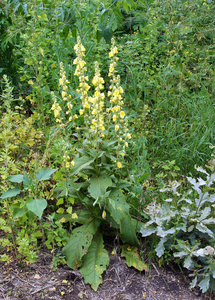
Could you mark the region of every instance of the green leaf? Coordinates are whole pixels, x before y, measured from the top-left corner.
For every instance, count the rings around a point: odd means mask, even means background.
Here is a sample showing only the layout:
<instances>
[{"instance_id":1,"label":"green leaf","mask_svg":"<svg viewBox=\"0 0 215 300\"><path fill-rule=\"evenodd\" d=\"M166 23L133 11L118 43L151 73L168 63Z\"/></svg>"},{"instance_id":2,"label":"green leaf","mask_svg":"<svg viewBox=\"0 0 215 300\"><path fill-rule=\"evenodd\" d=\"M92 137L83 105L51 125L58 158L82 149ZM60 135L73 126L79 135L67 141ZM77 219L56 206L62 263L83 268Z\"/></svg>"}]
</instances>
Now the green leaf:
<instances>
[{"instance_id":1,"label":"green leaf","mask_svg":"<svg viewBox=\"0 0 215 300\"><path fill-rule=\"evenodd\" d=\"M47 201L44 199L34 199L30 200L27 204L27 208L40 218L42 217L43 212L47 206Z\"/></svg>"},{"instance_id":2,"label":"green leaf","mask_svg":"<svg viewBox=\"0 0 215 300\"><path fill-rule=\"evenodd\" d=\"M38 181L49 180L51 175L56 171L59 169L43 169L39 171L36 175L36 177Z\"/></svg>"},{"instance_id":3,"label":"green leaf","mask_svg":"<svg viewBox=\"0 0 215 300\"><path fill-rule=\"evenodd\" d=\"M126 258L126 263L128 266L129 267L133 267L140 271L146 270L144 271L148 272L149 271L148 267L139 257L138 251L137 247L132 246L131 248L129 245L123 245L122 248L121 256Z\"/></svg>"},{"instance_id":4,"label":"green leaf","mask_svg":"<svg viewBox=\"0 0 215 300\"><path fill-rule=\"evenodd\" d=\"M87 252L89 247L90 247L93 237L94 233L95 234L100 223L100 221L96 219L95 219L73 230L73 234L72 235L68 241L67 245L63 248L63 251L67 261L68 266L72 268L72 269L76 269L82 265L82 258Z\"/></svg>"},{"instance_id":5,"label":"green leaf","mask_svg":"<svg viewBox=\"0 0 215 300\"><path fill-rule=\"evenodd\" d=\"M103 195L104 196L106 191L108 187L112 186L112 181L110 177L106 175L102 175L99 177L91 178L90 181L90 185L88 189L88 190L90 194L94 199L98 199L99 197Z\"/></svg>"},{"instance_id":6,"label":"green leaf","mask_svg":"<svg viewBox=\"0 0 215 300\"><path fill-rule=\"evenodd\" d=\"M9 198L12 197L16 196L22 191L17 187L10 189L6 192L2 194L0 198L3 199Z\"/></svg>"},{"instance_id":7,"label":"green leaf","mask_svg":"<svg viewBox=\"0 0 215 300\"><path fill-rule=\"evenodd\" d=\"M116 223L121 224L121 220L122 222L129 214L129 206L126 202L124 194L119 189L115 189L110 193L109 198L109 210L111 215L116 222Z\"/></svg>"},{"instance_id":8,"label":"green leaf","mask_svg":"<svg viewBox=\"0 0 215 300\"><path fill-rule=\"evenodd\" d=\"M24 182L23 181L23 175L13 175L9 176L7 180L11 182L18 183Z\"/></svg>"},{"instance_id":9,"label":"green leaf","mask_svg":"<svg viewBox=\"0 0 215 300\"><path fill-rule=\"evenodd\" d=\"M32 178L30 178L25 174L24 173L23 179L23 183L24 189L28 189L34 185L33 181L30 179Z\"/></svg>"},{"instance_id":10,"label":"green leaf","mask_svg":"<svg viewBox=\"0 0 215 300\"><path fill-rule=\"evenodd\" d=\"M84 169L90 165L94 160L87 156L82 156L84 157L76 157L74 160L75 163L74 167L71 168L71 175L76 174L77 174L83 169Z\"/></svg>"},{"instance_id":11,"label":"green leaf","mask_svg":"<svg viewBox=\"0 0 215 300\"><path fill-rule=\"evenodd\" d=\"M137 238L135 228L133 227L132 220L129 214L126 219L124 219L121 223L120 230L121 232L120 237L124 243L130 244L133 245L139 245L139 242Z\"/></svg>"},{"instance_id":12,"label":"green leaf","mask_svg":"<svg viewBox=\"0 0 215 300\"><path fill-rule=\"evenodd\" d=\"M102 283L102 279L101 275L106 269L106 267L109 263L109 258L108 253L104 248L102 235L100 234L96 234L93 239L91 244L86 255L84 256L83 260L83 264L81 268L80 267L80 272L84 278L85 279L85 283L89 283L94 290L96 291L100 283L101 284Z\"/></svg>"},{"instance_id":13,"label":"green leaf","mask_svg":"<svg viewBox=\"0 0 215 300\"><path fill-rule=\"evenodd\" d=\"M120 236L123 242L126 243L133 245L138 245L139 243L138 238L137 240L136 234L129 211L129 207L128 203L126 203L125 197L122 192L118 189L112 190L109 196L109 206L110 215L119 226L121 234Z\"/></svg>"},{"instance_id":14,"label":"green leaf","mask_svg":"<svg viewBox=\"0 0 215 300\"><path fill-rule=\"evenodd\" d=\"M15 208L13 211L13 217L16 218L21 218L22 217L27 213L27 209L24 207L20 208Z\"/></svg>"}]
</instances>

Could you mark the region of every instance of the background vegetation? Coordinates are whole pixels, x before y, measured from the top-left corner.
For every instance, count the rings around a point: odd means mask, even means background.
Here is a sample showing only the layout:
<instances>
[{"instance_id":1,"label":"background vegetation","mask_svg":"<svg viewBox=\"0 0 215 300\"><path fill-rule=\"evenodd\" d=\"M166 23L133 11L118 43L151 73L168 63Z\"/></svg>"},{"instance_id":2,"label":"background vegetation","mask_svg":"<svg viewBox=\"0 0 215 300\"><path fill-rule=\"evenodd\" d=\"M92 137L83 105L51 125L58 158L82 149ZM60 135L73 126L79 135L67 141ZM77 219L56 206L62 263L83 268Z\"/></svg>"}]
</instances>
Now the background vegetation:
<instances>
[{"instance_id":1,"label":"background vegetation","mask_svg":"<svg viewBox=\"0 0 215 300\"><path fill-rule=\"evenodd\" d=\"M214 104L215 88L214 23L215 3L210 0L182 1L170 0L115 1L11 0L2 0L0 4L0 42L1 46L0 65L0 176L1 182L0 235L0 260L8 261L13 257L20 261L34 262L40 248L44 246L53 250L53 267L65 260L73 268L81 267L81 273L95 290L101 282L101 275L108 264L108 255L103 245L109 245L126 258L128 265L147 271L148 267L142 260L151 261L157 254L159 264L170 263L174 254L191 273L194 278L192 286L198 285L203 292L214 291L215 265L214 235L215 231L214 212L214 172L215 108ZM74 75L77 66L73 63L78 54L74 48L79 37L86 50L84 58L87 66L84 75L89 77L89 86L94 77L94 61L98 61L102 78L103 91L111 96L105 99L106 107L115 117L105 120L108 111L98 110L107 125L105 143L102 139L101 118L96 119L97 135L93 135L92 122L85 110L83 101L84 93L80 84L80 77ZM110 100L116 90L122 91L116 83L117 73L121 79L120 85L124 92L119 115ZM88 272L92 255L97 252L103 255L103 264L99 260L100 270L96 269L93 275ZM108 58L113 37L118 51ZM80 247L75 256L71 256L74 240ZM113 235L107 229L107 224L116 228ZM110 65L114 62L115 54L117 58L112 75ZM147 249L148 240L154 245L154 249ZM137 248L142 250L142 256L137 255ZM57 110L61 119L56 123ZM93 86L88 93L93 98ZM93 110L93 99L88 109ZM127 228L133 228L126 235Z\"/></svg>"}]
</instances>

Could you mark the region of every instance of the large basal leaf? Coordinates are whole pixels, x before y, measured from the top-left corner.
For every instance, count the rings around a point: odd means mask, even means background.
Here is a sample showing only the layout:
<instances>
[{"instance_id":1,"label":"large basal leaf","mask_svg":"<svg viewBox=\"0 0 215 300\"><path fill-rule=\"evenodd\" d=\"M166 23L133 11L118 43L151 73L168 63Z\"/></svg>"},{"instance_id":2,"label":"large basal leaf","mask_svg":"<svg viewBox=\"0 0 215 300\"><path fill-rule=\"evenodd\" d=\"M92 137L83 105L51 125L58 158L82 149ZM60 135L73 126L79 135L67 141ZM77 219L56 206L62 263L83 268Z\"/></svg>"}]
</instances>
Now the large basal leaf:
<instances>
[{"instance_id":1,"label":"large basal leaf","mask_svg":"<svg viewBox=\"0 0 215 300\"><path fill-rule=\"evenodd\" d=\"M68 266L73 269L76 269L82 265L82 258L87 252L89 247L90 247L93 237L96 232L100 222L97 218L96 220L92 220L89 222L73 230L72 236L70 238L67 244L63 249L63 252L66 258Z\"/></svg>"},{"instance_id":2,"label":"large basal leaf","mask_svg":"<svg viewBox=\"0 0 215 300\"><path fill-rule=\"evenodd\" d=\"M123 220L128 216L129 216L129 206L126 202L125 197L122 192L118 189L112 190L109 196L109 210L112 217L115 221L117 223L120 225Z\"/></svg>"},{"instance_id":3,"label":"large basal leaf","mask_svg":"<svg viewBox=\"0 0 215 300\"><path fill-rule=\"evenodd\" d=\"M91 244L86 255L84 256L83 260L83 264L81 268L80 267L80 272L84 278L86 283L89 283L94 290L96 291L98 287L102 282L102 278L101 274L106 270L106 267L109 263L109 258L108 253L104 248L102 235L100 234L96 234L93 239Z\"/></svg>"},{"instance_id":4,"label":"large basal leaf","mask_svg":"<svg viewBox=\"0 0 215 300\"><path fill-rule=\"evenodd\" d=\"M22 191L17 187L10 189L6 192L2 194L0 198L3 199L9 198L12 197L16 196Z\"/></svg>"},{"instance_id":5,"label":"large basal leaf","mask_svg":"<svg viewBox=\"0 0 215 300\"><path fill-rule=\"evenodd\" d=\"M39 171L36 175L36 177L38 181L49 180L51 175L56 171L59 169L43 169Z\"/></svg>"},{"instance_id":6,"label":"large basal leaf","mask_svg":"<svg viewBox=\"0 0 215 300\"><path fill-rule=\"evenodd\" d=\"M30 200L27 204L27 208L35 214L40 218L42 217L43 212L47 206L47 201L44 199L34 199Z\"/></svg>"},{"instance_id":7,"label":"large basal leaf","mask_svg":"<svg viewBox=\"0 0 215 300\"><path fill-rule=\"evenodd\" d=\"M84 169L90 165L94 160L87 156L84 156L80 157L76 157L74 160L75 164L74 167L71 168L71 175L76 174L77 174L83 169Z\"/></svg>"},{"instance_id":8,"label":"large basal leaf","mask_svg":"<svg viewBox=\"0 0 215 300\"><path fill-rule=\"evenodd\" d=\"M133 267L140 271L146 270L144 271L148 272L149 271L148 267L139 257L138 251L137 247L127 245L123 245L122 248L121 256L126 258L126 263L128 266L129 267Z\"/></svg>"},{"instance_id":9,"label":"large basal leaf","mask_svg":"<svg viewBox=\"0 0 215 300\"><path fill-rule=\"evenodd\" d=\"M123 242L126 243L133 245L138 245L139 243L138 238L137 240L135 228L133 225L132 219L131 219L129 211L129 206L126 202L125 197L121 191L117 189L116 189L110 193L109 198L109 206L108 206L110 213L111 216L114 220L119 226L121 234L120 236Z\"/></svg>"},{"instance_id":10,"label":"large basal leaf","mask_svg":"<svg viewBox=\"0 0 215 300\"><path fill-rule=\"evenodd\" d=\"M129 214L125 219L121 222L120 231L121 232L120 237L124 243L134 245L139 245L139 242L136 235L136 231L134 226L133 225L132 220Z\"/></svg>"},{"instance_id":11,"label":"large basal leaf","mask_svg":"<svg viewBox=\"0 0 215 300\"><path fill-rule=\"evenodd\" d=\"M112 181L110 177L106 175L102 175L99 177L91 178L90 181L90 185L88 189L88 190L90 194L94 199L99 199L97 198L103 195L104 195L108 187L112 186Z\"/></svg>"}]
</instances>

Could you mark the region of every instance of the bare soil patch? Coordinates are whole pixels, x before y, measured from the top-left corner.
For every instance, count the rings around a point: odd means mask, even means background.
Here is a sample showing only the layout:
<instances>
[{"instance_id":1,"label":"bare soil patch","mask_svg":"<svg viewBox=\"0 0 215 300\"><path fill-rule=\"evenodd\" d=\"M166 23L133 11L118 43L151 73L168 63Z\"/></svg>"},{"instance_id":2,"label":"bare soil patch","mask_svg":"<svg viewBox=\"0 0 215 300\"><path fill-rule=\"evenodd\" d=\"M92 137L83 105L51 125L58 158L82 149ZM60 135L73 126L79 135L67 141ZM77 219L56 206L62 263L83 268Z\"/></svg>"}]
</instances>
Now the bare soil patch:
<instances>
[{"instance_id":1,"label":"bare soil patch","mask_svg":"<svg viewBox=\"0 0 215 300\"><path fill-rule=\"evenodd\" d=\"M15 262L7 265L0 261L0 299L6 299L10 300L21 299L29 299L38 300L42 299L49 300L56 300L60 299L75 300L83 299L94 300L133 300L148 299L152 300L156 299L163 300L188 300L215 299L214 295L202 295L198 289L190 290L189 285L190 280L188 276L182 274L178 271L174 271L169 268L159 269L154 265L148 274L139 272L132 268L127 267L125 260L115 255L110 255L110 264L103 276L103 283L96 292L91 289L90 286L85 284L83 279L78 271L74 271L65 266L59 267L55 272L50 268L50 264L52 256L49 252L45 251L40 253L37 263L27 266L20 267Z\"/></svg>"}]
</instances>

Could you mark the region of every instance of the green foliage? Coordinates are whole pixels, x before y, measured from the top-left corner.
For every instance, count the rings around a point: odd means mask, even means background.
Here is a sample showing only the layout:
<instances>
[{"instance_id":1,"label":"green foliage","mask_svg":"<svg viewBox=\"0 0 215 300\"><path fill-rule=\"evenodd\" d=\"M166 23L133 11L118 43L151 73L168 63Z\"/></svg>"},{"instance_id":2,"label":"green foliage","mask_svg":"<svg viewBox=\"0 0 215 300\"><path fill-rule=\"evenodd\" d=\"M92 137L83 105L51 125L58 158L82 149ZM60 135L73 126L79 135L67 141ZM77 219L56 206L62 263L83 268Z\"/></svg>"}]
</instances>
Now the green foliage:
<instances>
[{"instance_id":1,"label":"green foliage","mask_svg":"<svg viewBox=\"0 0 215 300\"><path fill-rule=\"evenodd\" d=\"M214 291L213 281L215 277L214 270L214 256L215 252L214 248L215 224L214 212L215 194L211 193L214 189L215 175L213 171L211 175L206 171L199 167L197 171L202 172L206 179L198 178L198 179L187 177L192 189L190 189L182 195L181 199L177 201L174 206L175 200L172 198L167 199L165 204L158 206L155 204L149 205L146 212L150 219L141 229L141 233L143 237L155 235L159 238L159 242L155 250L158 256L161 257L170 251L173 252L174 257L179 257L179 264L182 258L184 267L193 272L190 276L194 276L191 287L198 285L204 294L209 288ZM165 189L171 191L176 195L181 196L176 190L179 184L173 183L171 187Z\"/></svg>"},{"instance_id":2,"label":"green foliage","mask_svg":"<svg viewBox=\"0 0 215 300\"><path fill-rule=\"evenodd\" d=\"M109 258L107 250L104 249L102 234L95 234L91 244L86 254L83 259L83 264L81 268L80 267L80 272L85 279L85 282L91 284L92 288L96 291L100 283L101 284L102 283L102 279L101 275L106 269L106 267L109 263Z\"/></svg>"}]
</instances>

